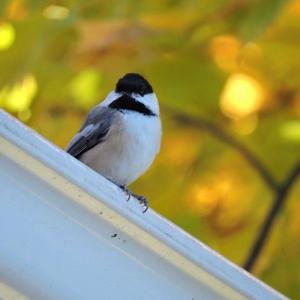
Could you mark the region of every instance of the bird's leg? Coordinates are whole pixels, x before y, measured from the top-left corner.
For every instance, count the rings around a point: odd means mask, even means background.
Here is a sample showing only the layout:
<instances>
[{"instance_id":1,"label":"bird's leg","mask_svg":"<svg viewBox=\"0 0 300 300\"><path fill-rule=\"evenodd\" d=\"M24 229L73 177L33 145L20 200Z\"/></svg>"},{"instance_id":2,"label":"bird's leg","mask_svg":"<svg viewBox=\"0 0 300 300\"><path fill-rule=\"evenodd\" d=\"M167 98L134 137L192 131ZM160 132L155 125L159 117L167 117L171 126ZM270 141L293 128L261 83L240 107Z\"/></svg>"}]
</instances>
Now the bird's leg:
<instances>
[{"instance_id":1,"label":"bird's leg","mask_svg":"<svg viewBox=\"0 0 300 300\"><path fill-rule=\"evenodd\" d=\"M131 196L136 198L140 203L140 204L144 206L143 214L144 213L148 210L148 203L147 199L143 196L136 194L130 191L126 185L122 185L120 186L119 186L127 195L128 196L127 201L129 201Z\"/></svg>"}]
</instances>

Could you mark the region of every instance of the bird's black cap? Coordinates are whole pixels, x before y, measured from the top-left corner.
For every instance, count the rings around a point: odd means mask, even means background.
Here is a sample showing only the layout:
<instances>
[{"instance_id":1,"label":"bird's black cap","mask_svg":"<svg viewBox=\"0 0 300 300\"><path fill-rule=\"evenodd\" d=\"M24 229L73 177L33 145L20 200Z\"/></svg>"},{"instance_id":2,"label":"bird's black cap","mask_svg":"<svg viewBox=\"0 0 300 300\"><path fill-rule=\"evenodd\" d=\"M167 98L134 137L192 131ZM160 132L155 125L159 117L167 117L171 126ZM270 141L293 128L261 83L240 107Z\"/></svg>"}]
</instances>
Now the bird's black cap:
<instances>
[{"instance_id":1,"label":"bird's black cap","mask_svg":"<svg viewBox=\"0 0 300 300\"><path fill-rule=\"evenodd\" d=\"M143 96L147 94L153 93L153 91L152 87L146 79L140 75L136 73L128 73L125 75L117 82L115 91L119 93L134 93L139 94Z\"/></svg>"}]
</instances>

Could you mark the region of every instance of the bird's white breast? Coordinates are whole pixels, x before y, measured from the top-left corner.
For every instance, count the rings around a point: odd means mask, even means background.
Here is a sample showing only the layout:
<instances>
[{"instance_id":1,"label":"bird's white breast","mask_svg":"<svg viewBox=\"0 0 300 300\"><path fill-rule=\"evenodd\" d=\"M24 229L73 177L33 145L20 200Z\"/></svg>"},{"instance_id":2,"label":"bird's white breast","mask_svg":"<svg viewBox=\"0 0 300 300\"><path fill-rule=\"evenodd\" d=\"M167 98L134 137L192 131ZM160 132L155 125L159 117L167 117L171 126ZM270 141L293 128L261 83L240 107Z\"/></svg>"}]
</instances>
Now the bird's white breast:
<instances>
[{"instance_id":1,"label":"bird's white breast","mask_svg":"<svg viewBox=\"0 0 300 300\"><path fill-rule=\"evenodd\" d=\"M159 116L148 116L132 111L126 111L125 113L121 112L116 112L116 117L104 142L100 143L82 155L80 160L101 174L120 185L127 185L134 181L147 170L152 163L156 155L159 151L161 138L161 124Z\"/></svg>"}]
</instances>

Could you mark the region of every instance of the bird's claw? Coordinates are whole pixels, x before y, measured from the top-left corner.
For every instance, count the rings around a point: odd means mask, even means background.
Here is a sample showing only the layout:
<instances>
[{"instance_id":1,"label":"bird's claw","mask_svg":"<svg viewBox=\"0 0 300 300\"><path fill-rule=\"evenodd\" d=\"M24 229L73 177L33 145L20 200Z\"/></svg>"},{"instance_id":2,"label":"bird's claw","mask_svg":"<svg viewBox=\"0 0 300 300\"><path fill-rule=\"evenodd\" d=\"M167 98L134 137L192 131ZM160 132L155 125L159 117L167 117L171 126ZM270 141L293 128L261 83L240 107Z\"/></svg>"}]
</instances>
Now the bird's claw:
<instances>
[{"instance_id":1,"label":"bird's claw","mask_svg":"<svg viewBox=\"0 0 300 300\"><path fill-rule=\"evenodd\" d=\"M148 209L148 203L147 199L143 196L138 195L130 191L127 186L120 186L121 189L126 193L128 197L127 196L127 201L129 201L131 196L137 199L141 205L143 205L144 208L143 213L145 213Z\"/></svg>"},{"instance_id":2,"label":"bird's claw","mask_svg":"<svg viewBox=\"0 0 300 300\"><path fill-rule=\"evenodd\" d=\"M135 196L138 200L141 205L143 205L144 208L143 213L145 213L148 209L149 208L147 199L143 196L135 195Z\"/></svg>"},{"instance_id":3,"label":"bird's claw","mask_svg":"<svg viewBox=\"0 0 300 300\"><path fill-rule=\"evenodd\" d=\"M123 185L121 186L120 187L127 196L126 202L127 201L129 201L131 196L134 194L129 190L127 186Z\"/></svg>"}]
</instances>

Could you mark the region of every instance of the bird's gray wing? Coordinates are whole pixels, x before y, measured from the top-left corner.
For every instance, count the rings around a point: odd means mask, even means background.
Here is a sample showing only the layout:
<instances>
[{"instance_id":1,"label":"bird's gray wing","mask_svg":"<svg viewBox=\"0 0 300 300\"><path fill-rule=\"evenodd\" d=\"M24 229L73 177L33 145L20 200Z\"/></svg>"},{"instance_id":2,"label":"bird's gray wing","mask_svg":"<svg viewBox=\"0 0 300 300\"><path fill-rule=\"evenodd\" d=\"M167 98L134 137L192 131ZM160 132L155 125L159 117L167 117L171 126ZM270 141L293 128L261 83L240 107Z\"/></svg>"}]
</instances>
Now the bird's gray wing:
<instances>
[{"instance_id":1,"label":"bird's gray wing","mask_svg":"<svg viewBox=\"0 0 300 300\"><path fill-rule=\"evenodd\" d=\"M70 154L75 157L78 158L84 153L96 145L104 141L108 133L111 126L114 116L114 112L111 108L97 106L90 112L81 128L71 141L66 150Z\"/></svg>"}]
</instances>

